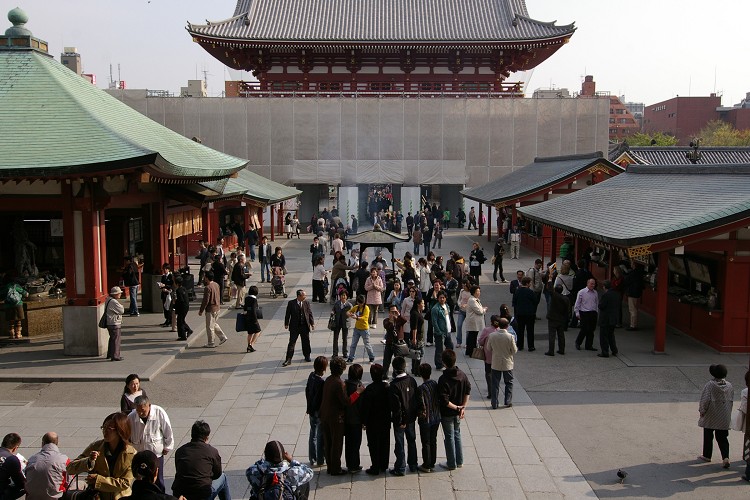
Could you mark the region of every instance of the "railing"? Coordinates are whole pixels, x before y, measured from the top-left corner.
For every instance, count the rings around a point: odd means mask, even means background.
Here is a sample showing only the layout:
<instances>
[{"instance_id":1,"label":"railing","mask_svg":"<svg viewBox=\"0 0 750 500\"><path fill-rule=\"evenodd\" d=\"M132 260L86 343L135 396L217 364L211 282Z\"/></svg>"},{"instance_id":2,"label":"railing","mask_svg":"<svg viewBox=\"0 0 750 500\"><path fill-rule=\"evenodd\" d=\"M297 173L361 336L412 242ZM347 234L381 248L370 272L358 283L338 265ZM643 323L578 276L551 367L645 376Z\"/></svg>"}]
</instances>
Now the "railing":
<instances>
[{"instance_id":1,"label":"railing","mask_svg":"<svg viewBox=\"0 0 750 500\"><path fill-rule=\"evenodd\" d=\"M344 97L430 97L449 96L458 97L465 96L478 97L505 98L509 97L518 98L524 97L523 84L519 82L513 83L501 83L498 90L493 89L494 84L483 82L417 82L409 84L409 90L404 82L358 82L354 83L326 82L317 82L308 84L309 89L303 89L301 83L295 81L285 82L270 82L267 89L262 89L260 83L242 81L237 84L239 97L321 97L325 98Z\"/></svg>"}]
</instances>

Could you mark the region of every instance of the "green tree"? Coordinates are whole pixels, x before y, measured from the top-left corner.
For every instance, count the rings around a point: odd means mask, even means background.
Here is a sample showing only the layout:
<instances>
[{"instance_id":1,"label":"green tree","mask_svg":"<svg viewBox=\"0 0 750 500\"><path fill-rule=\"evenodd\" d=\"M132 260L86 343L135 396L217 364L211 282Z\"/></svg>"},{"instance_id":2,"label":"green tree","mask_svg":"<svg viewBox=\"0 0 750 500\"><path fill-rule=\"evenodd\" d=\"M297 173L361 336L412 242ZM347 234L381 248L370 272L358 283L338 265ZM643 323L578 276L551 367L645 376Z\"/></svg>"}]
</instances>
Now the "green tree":
<instances>
[{"instance_id":1,"label":"green tree","mask_svg":"<svg viewBox=\"0 0 750 500\"><path fill-rule=\"evenodd\" d=\"M626 139L628 144L631 146L648 146L652 145L657 146L673 146L677 144L678 140L676 137L659 132L656 132L651 134L639 132L631 135Z\"/></svg>"},{"instance_id":2,"label":"green tree","mask_svg":"<svg viewBox=\"0 0 750 500\"><path fill-rule=\"evenodd\" d=\"M701 140L701 146L723 146L727 147L750 146L750 130L737 130L729 123L719 120L714 120L707 123L697 135Z\"/></svg>"}]
</instances>

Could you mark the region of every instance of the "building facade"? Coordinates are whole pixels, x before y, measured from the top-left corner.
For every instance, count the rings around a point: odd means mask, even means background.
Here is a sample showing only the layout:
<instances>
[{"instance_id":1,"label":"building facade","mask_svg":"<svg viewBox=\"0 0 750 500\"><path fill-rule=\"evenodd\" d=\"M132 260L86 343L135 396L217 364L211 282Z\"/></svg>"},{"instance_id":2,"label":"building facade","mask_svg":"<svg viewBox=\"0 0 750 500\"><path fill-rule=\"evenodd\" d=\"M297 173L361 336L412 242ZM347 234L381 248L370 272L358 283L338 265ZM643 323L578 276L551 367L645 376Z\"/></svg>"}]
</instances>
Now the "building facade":
<instances>
[{"instance_id":1,"label":"building facade","mask_svg":"<svg viewBox=\"0 0 750 500\"><path fill-rule=\"evenodd\" d=\"M677 97L656 103L645 107L643 129L645 133L661 132L674 136L679 140L678 145L687 146L691 141L709 121L719 119L717 108L721 106L721 97L713 93L706 97Z\"/></svg>"}]
</instances>

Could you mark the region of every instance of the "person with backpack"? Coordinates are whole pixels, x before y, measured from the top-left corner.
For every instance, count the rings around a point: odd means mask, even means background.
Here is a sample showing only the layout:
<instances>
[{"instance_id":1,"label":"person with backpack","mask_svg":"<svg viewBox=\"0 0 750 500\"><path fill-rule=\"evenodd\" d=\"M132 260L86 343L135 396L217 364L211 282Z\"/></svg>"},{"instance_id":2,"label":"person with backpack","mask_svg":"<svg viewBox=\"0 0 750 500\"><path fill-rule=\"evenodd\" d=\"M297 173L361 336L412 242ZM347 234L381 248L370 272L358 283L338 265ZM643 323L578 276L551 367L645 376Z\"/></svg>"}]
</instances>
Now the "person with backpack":
<instances>
[{"instance_id":1,"label":"person with backpack","mask_svg":"<svg viewBox=\"0 0 750 500\"><path fill-rule=\"evenodd\" d=\"M4 301L5 311L5 317L8 324L8 333L10 339L20 339L22 336L22 322L25 318L23 303L23 299L28 296L28 292L19 285L14 282L12 275L9 273L5 275L3 282L3 287L0 291L0 299Z\"/></svg>"},{"instance_id":2,"label":"person with backpack","mask_svg":"<svg viewBox=\"0 0 750 500\"><path fill-rule=\"evenodd\" d=\"M285 451L284 446L278 441L270 441L266 444L263 457L246 470L246 475L251 487L250 500L306 500L309 496L309 484L313 477L313 472L311 468L293 459L292 455Z\"/></svg>"}]
</instances>

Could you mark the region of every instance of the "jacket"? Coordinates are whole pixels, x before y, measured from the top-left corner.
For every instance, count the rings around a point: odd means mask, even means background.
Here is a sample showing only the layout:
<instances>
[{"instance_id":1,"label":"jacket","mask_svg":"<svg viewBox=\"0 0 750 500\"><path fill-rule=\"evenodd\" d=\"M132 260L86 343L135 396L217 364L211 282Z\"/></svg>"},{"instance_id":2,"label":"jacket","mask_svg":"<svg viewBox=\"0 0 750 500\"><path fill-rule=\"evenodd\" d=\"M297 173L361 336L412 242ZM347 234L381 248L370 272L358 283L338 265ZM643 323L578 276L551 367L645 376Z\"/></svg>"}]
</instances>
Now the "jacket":
<instances>
[{"instance_id":1,"label":"jacket","mask_svg":"<svg viewBox=\"0 0 750 500\"><path fill-rule=\"evenodd\" d=\"M365 331L369 330L369 322L370 310L367 305L356 305L351 308L350 312L354 313L356 316L355 324L354 328L358 330Z\"/></svg>"},{"instance_id":2,"label":"jacket","mask_svg":"<svg viewBox=\"0 0 750 500\"><path fill-rule=\"evenodd\" d=\"M625 292L628 297L635 298L641 298L644 286L643 284L644 272L640 267L634 267L636 268L626 274L624 280Z\"/></svg>"},{"instance_id":3,"label":"jacket","mask_svg":"<svg viewBox=\"0 0 750 500\"><path fill-rule=\"evenodd\" d=\"M532 281L530 287L535 293L541 293L544 288L543 272L535 267L529 269L526 275L530 277Z\"/></svg>"},{"instance_id":4,"label":"jacket","mask_svg":"<svg viewBox=\"0 0 750 500\"><path fill-rule=\"evenodd\" d=\"M428 380L418 387L417 394L417 413L420 424L426 424L430 426L439 425L441 416L440 409L439 400L437 396L437 382L434 380Z\"/></svg>"},{"instance_id":5,"label":"jacket","mask_svg":"<svg viewBox=\"0 0 750 500\"><path fill-rule=\"evenodd\" d=\"M175 303L174 305L176 313L181 314L186 314L189 310L189 296L187 291L182 285L175 290Z\"/></svg>"},{"instance_id":6,"label":"jacket","mask_svg":"<svg viewBox=\"0 0 750 500\"><path fill-rule=\"evenodd\" d=\"M317 415L321 408L321 404L323 396L323 392L324 379L319 375L314 372L310 372L305 389L306 403L306 413L313 416Z\"/></svg>"},{"instance_id":7,"label":"jacket","mask_svg":"<svg viewBox=\"0 0 750 500\"><path fill-rule=\"evenodd\" d=\"M718 430L729 430L730 427L734 393L732 384L724 379L712 379L704 386L699 404L699 413L700 417L698 423L700 427Z\"/></svg>"},{"instance_id":8,"label":"jacket","mask_svg":"<svg viewBox=\"0 0 750 500\"><path fill-rule=\"evenodd\" d=\"M422 243L422 236L423 236L421 231L417 230L412 233L413 242L416 246Z\"/></svg>"},{"instance_id":9,"label":"jacket","mask_svg":"<svg viewBox=\"0 0 750 500\"><path fill-rule=\"evenodd\" d=\"M144 422L134 409L128 416L131 428L131 444L139 451L150 450L158 457L171 452L174 447L174 441L171 423L167 414L164 409L157 405L151 404L148 419Z\"/></svg>"},{"instance_id":10,"label":"jacket","mask_svg":"<svg viewBox=\"0 0 750 500\"><path fill-rule=\"evenodd\" d=\"M491 349L487 345L487 339L490 337L488 336L498 330L493 325L489 325L481 331L477 340L477 345L483 347L484 353L484 361L486 365L491 365L492 361L492 353Z\"/></svg>"},{"instance_id":11,"label":"jacket","mask_svg":"<svg viewBox=\"0 0 750 500\"><path fill-rule=\"evenodd\" d=\"M116 299L111 297L107 299L105 308L106 312L106 318L108 326L120 326L122 323L122 315L124 312L124 306Z\"/></svg>"},{"instance_id":12,"label":"jacket","mask_svg":"<svg viewBox=\"0 0 750 500\"><path fill-rule=\"evenodd\" d=\"M249 265L246 261L245 264L241 265L238 263L233 266L231 275L231 279L233 283L239 287L245 287L247 279L250 274L249 269Z\"/></svg>"},{"instance_id":13,"label":"jacket","mask_svg":"<svg viewBox=\"0 0 750 500\"><path fill-rule=\"evenodd\" d=\"M126 444L117 457L111 474L105 451L106 444L102 439L90 444L77 459L69 463L66 469L69 475L73 475L85 472L97 474L94 488L99 492L100 500L117 500L131 494L130 486L133 481L133 477L131 469L131 464L136 451L130 444ZM90 469L88 461L91 451L98 451L99 455Z\"/></svg>"},{"instance_id":14,"label":"jacket","mask_svg":"<svg viewBox=\"0 0 750 500\"><path fill-rule=\"evenodd\" d=\"M389 388L390 398L391 420L395 428L407 424L415 422L417 418L417 406L416 398L418 385L414 378L405 373L394 378L391 382Z\"/></svg>"},{"instance_id":15,"label":"jacket","mask_svg":"<svg viewBox=\"0 0 750 500\"><path fill-rule=\"evenodd\" d=\"M342 303L339 299L334 304L332 311L334 315L334 321L337 328L347 328L348 312L352 307L351 303L347 301Z\"/></svg>"},{"instance_id":16,"label":"jacket","mask_svg":"<svg viewBox=\"0 0 750 500\"><path fill-rule=\"evenodd\" d=\"M124 285L129 287L139 285L139 274L137 265L131 262L128 266L124 268L122 275Z\"/></svg>"},{"instance_id":17,"label":"jacket","mask_svg":"<svg viewBox=\"0 0 750 500\"><path fill-rule=\"evenodd\" d=\"M203 500L211 494L211 482L222 475L222 466L221 457L217 449L203 441L194 440L178 448L175 453L175 475L172 490L175 496L184 496L189 500Z\"/></svg>"},{"instance_id":18,"label":"jacket","mask_svg":"<svg viewBox=\"0 0 750 500\"><path fill-rule=\"evenodd\" d=\"M15 485L23 487L26 480L23 474L20 461L17 456L13 454L6 448L0 448L0 496L10 484L12 480Z\"/></svg>"},{"instance_id":19,"label":"jacket","mask_svg":"<svg viewBox=\"0 0 750 500\"><path fill-rule=\"evenodd\" d=\"M220 301L221 301L219 285L215 281L211 281L204 288L204 293L199 312L201 314L205 311L212 313L218 311L220 306Z\"/></svg>"},{"instance_id":20,"label":"jacket","mask_svg":"<svg viewBox=\"0 0 750 500\"><path fill-rule=\"evenodd\" d=\"M481 303L477 298L472 296L468 300L466 308L466 317L463 324L465 332L475 331L478 332L482 330L485 326L484 308Z\"/></svg>"},{"instance_id":21,"label":"jacket","mask_svg":"<svg viewBox=\"0 0 750 500\"><path fill-rule=\"evenodd\" d=\"M514 356L518 349L512 335L506 330L501 329L490 334L486 342L485 348L491 350L491 364L492 370L503 371L509 371L513 370L514 364Z\"/></svg>"},{"instance_id":22,"label":"jacket","mask_svg":"<svg viewBox=\"0 0 750 500\"><path fill-rule=\"evenodd\" d=\"M470 275L474 276L478 276L482 274L481 266L486 260L483 251L480 249L475 249L470 252L469 259L469 267Z\"/></svg>"},{"instance_id":23,"label":"jacket","mask_svg":"<svg viewBox=\"0 0 750 500\"><path fill-rule=\"evenodd\" d=\"M320 417L321 421L344 425L346 416L347 409L350 405L357 401L360 395L355 391L349 395L347 395L346 387L340 376L331 375L325 381L322 387L322 399L320 409Z\"/></svg>"},{"instance_id":24,"label":"jacket","mask_svg":"<svg viewBox=\"0 0 750 500\"><path fill-rule=\"evenodd\" d=\"M383 381L371 382L360 395L360 412L362 424L369 427L390 429L390 419L391 415L389 401L388 384Z\"/></svg>"},{"instance_id":25,"label":"jacket","mask_svg":"<svg viewBox=\"0 0 750 500\"><path fill-rule=\"evenodd\" d=\"M50 443L42 447L41 451L29 457L25 471L26 477L26 499L31 500L49 500L61 497L65 488L66 478L66 467L70 461L68 457L60 452L57 445Z\"/></svg>"},{"instance_id":26,"label":"jacket","mask_svg":"<svg viewBox=\"0 0 750 500\"><path fill-rule=\"evenodd\" d=\"M314 327L314 320L310 306L310 305L307 301L303 301L300 307L297 303L297 299L295 298L287 303L284 323L286 328L291 330L289 331L312 331Z\"/></svg>"},{"instance_id":27,"label":"jacket","mask_svg":"<svg viewBox=\"0 0 750 500\"><path fill-rule=\"evenodd\" d=\"M438 388L437 393L439 401L441 416L446 417L459 416L459 411L448 407L449 403L459 406L463 405L465 399L470 395L471 389L471 385L466 375L460 370L455 367L445 369L438 380Z\"/></svg>"},{"instance_id":28,"label":"jacket","mask_svg":"<svg viewBox=\"0 0 750 500\"><path fill-rule=\"evenodd\" d=\"M570 307L570 301L568 296L553 291L550 300L550 304L546 318L550 324L555 326L567 324Z\"/></svg>"},{"instance_id":29,"label":"jacket","mask_svg":"<svg viewBox=\"0 0 750 500\"><path fill-rule=\"evenodd\" d=\"M345 414L345 425L361 426L360 409L360 399L357 400L348 406L347 406ZM360 380L347 379L345 382L345 387L347 398L354 394L361 383Z\"/></svg>"},{"instance_id":30,"label":"jacket","mask_svg":"<svg viewBox=\"0 0 750 500\"><path fill-rule=\"evenodd\" d=\"M446 315L442 307L438 302L431 310L431 316L430 320L433 330L433 335L443 336L449 334L448 325L448 320ZM447 303L445 307L447 308Z\"/></svg>"},{"instance_id":31,"label":"jacket","mask_svg":"<svg viewBox=\"0 0 750 500\"><path fill-rule=\"evenodd\" d=\"M299 487L311 481L314 475L312 469L307 465L294 460L290 462L284 461L278 464L273 464L264 459L261 459L247 469L245 473L247 479L250 484L251 491L249 496L250 500L258 500L257 495L262 485L264 478L267 474L274 474L283 475L284 481L291 489L293 493L297 491Z\"/></svg>"},{"instance_id":32,"label":"jacket","mask_svg":"<svg viewBox=\"0 0 750 500\"><path fill-rule=\"evenodd\" d=\"M384 290L383 281L378 277L374 280L370 277L368 277L365 282L365 289L367 293L366 303L369 304L378 305L382 304L382 300L381 291Z\"/></svg>"},{"instance_id":33,"label":"jacket","mask_svg":"<svg viewBox=\"0 0 750 500\"><path fill-rule=\"evenodd\" d=\"M622 300L620 295L615 289L609 289L599 298L599 324L606 326L614 326L618 324L620 311L622 306Z\"/></svg>"},{"instance_id":34,"label":"jacket","mask_svg":"<svg viewBox=\"0 0 750 500\"><path fill-rule=\"evenodd\" d=\"M536 296L533 290L528 287L521 286L514 292L512 303L514 310L514 314L518 316L522 315L531 316L535 315L537 308Z\"/></svg>"},{"instance_id":35,"label":"jacket","mask_svg":"<svg viewBox=\"0 0 750 500\"><path fill-rule=\"evenodd\" d=\"M337 280L341 278L346 279L347 274L346 271L356 269L352 266L348 266L342 262L338 261L332 266L331 275L331 282L334 286Z\"/></svg>"}]
</instances>

